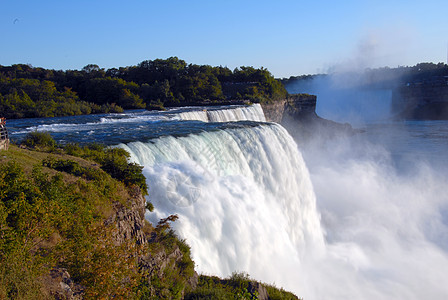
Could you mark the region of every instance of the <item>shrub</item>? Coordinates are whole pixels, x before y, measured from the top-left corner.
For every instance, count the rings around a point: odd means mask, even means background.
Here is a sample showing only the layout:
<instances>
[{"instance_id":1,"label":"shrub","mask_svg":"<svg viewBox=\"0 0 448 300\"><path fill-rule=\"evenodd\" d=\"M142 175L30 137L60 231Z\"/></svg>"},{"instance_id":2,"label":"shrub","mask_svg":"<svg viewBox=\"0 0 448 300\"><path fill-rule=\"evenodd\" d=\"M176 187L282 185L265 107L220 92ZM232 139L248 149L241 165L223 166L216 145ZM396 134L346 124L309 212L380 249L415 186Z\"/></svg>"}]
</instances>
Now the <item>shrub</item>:
<instances>
[{"instance_id":1,"label":"shrub","mask_svg":"<svg viewBox=\"0 0 448 300\"><path fill-rule=\"evenodd\" d=\"M53 148L57 145L55 141L48 132L41 132L35 131L27 134L22 142L23 145L33 148L44 148L46 147Z\"/></svg>"},{"instance_id":2,"label":"shrub","mask_svg":"<svg viewBox=\"0 0 448 300\"><path fill-rule=\"evenodd\" d=\"M137 164L133 163L128 163L124 157L115 155L113 154L106 156L102 163L102 169L108 173L114 178L119 180L123 182L128 186L135 185L139 186L144 194L147 194L147 186L146 179L142 173L143 167Z\"/></svg>"},{"instance_id":3,"label":"shrub","mask_svg":"<svg viewBox=\"0 0 448 300\"><path fill-rule=\"evenodd\" d=\"M125 150L121 148L107 148L105 145L94 143L81 148L77 145L69 144L64 148L67 153L76 156L93 160L101 165L101 169L106 172L114 178L124 183L128 186L137 185L145 196L149 193L147 191L148 187L145 178L142 172L143 167L135 163L130 163L126 160L129 158L129 153Z\"/></svg>"},{"instance_id":4,"label":"shrub","mask_svg":"<svg viewBox=\"0 0 448 300\"><path fill-rule=\"evenodd\" d=\"M85 173L84 172L84 168L82 167L76 162L72 160L63 160L61 159L57 160L51 157L50 157L46 159L42 160L43 166L48 167L54 169L58 171L65 172L71 174L75 176L80 176Z\"/></svg>"},{"instance_id":5,"label":"shrub","mask_svg":"<svg viewBox=\"0 0 448 300\"><path fill-rule=\"evenodd\" d=\"M67 173L75 176L82 177L88 180L104 181L106 173L98 169L93 168L83 167L77 162L72 160L56 159L53 157L48 157L42 161L42 165L46 167L51 168L58 171Z\"/></svg>"},{"instance_id":6,"label":"shrub","mask_svg":"<svg viewBox=\"0 0 448 300\"><path fill-rule=\"evenodd\" d=\"M79 157L82 153L82 149L78 144L70 143L64 146L64 151L69 155L75 156Z\"/></svg>"}]
</instances>

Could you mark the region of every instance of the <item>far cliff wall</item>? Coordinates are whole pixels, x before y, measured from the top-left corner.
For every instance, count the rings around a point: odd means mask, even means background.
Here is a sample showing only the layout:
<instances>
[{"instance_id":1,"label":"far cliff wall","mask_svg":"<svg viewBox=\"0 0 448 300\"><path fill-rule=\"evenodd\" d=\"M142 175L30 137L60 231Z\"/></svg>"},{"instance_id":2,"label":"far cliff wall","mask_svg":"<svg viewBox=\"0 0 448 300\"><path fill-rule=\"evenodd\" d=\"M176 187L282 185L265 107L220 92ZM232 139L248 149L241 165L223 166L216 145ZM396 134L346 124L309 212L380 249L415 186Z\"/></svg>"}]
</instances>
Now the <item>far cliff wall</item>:
<instances>
[{"instance_id":1,"label":"far cliff wall","mask_svg":"<svg viewBox=\"0 0 448 300\"><path fill-rule=\"evenodd\" d=\"M393 91L392 104L392 111L396 114L398 118L409 119L445 120L448 120L448 85L439 85L417 84L398 88Z\"/></svg>"}]
</instances>

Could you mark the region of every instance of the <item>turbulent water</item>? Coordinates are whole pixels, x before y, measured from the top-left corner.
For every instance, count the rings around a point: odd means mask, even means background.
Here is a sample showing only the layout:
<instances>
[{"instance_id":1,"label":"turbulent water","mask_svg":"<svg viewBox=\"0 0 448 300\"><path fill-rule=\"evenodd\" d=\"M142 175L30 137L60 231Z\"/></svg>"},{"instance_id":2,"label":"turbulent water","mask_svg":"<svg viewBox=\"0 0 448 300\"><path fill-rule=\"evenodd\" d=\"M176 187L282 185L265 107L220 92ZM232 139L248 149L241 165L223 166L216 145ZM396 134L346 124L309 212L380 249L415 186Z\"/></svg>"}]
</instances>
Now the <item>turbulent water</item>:
<instances>
[{"instance_id":1,"label":"turbulent water","mask_svg":"<svg viewBox=\"0 0 448 300\"><path fill-rule=\"evenodd\" d=\"M8 120L8 130L12 133L11 140L19 142L27 133L35 131L48 131L60 143L74 142L83 144L97 142L113 145L123 142L139 141L166 135L174 135L178 136L215 128L227 127L226 122L238 121L257 122L265 122L265 117L259 103L248 106L242 105L206 107L190 107L176 108L165 111L151 111L141 110L127 111L123 113L90 115L71 117L45 118Z\"/></svg>"},{"instance_id":2,"label":"turbulent water","mask_svg":"<svg viewBox=\"0 0 448 300\"><path fill-rule=\"evenodd\" d=\"M306 299L447 299L448 287L443 283L448 265L448 155L448 121L382 122L363 125L364 132L351 137L343 136L325 140L294 141L284 128L276 124L255 121L264 120L256 105L249 114L243 115L244 107L224 107L220 109L189 108L161 113L136 112L88 117L9 121L8 125L12 138L16 139L33 130L48 130L60 141L103 142L125 148L131 153L131 159L143 165L149 186L149 199L154 203L155 211L145 216L154 223L170 214L179 214L179 219L174 225L176 232L191 245L193 257L199 271L208 274L227 276L233 271L245 271L255 278L293 291Z\"/></svg>"}]
</instances>

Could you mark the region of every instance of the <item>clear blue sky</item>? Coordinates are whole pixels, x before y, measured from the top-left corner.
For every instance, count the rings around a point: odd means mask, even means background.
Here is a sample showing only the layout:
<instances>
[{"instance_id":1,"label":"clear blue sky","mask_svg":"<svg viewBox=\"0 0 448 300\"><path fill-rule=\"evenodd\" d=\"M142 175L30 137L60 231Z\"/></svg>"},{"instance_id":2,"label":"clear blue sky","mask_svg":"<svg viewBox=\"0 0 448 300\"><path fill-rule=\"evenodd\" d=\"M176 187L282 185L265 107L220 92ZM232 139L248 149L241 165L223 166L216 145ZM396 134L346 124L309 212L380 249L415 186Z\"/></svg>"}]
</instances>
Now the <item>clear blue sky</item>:
<instances>
[{"instance_id":1,"label":"clear blue sky","mask_svg":"<svg viewBox=\"0 0 448 300\"><path fill-rule=\"evenodd\" d=\"M267 68L277 77L325 72L346 68L359 68L384 66L413 65L419 62L446 62L448 41L448 0L411 1L393 0L360 1L348 0L333 1L329 0L302 1L285 0L265 1L239 0L139 1L66 0L48 1L0 0L0 65L27 63L37 67L56 69L80 69L91 62L105 68L135 65L144 60L177 56L189 63L227 66L232 69L242 65Z\"/></svg>"}]
</instances>

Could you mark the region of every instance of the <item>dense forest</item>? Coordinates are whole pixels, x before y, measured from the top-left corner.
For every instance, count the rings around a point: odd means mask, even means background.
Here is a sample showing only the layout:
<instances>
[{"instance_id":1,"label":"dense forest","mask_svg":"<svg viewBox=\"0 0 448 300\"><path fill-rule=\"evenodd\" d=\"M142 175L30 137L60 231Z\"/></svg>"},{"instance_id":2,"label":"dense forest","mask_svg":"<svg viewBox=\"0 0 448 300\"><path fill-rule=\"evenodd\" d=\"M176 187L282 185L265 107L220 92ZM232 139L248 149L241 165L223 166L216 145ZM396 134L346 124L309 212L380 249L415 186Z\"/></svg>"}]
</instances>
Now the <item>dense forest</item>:
<instances>
[{"instance_id":1,"label":"dense forest","mask_svg":"<svg viewBox=\"0 0 448 300\"><path fill-rule=\"evenodd\" d=\"M124 109L163 109L163 107L203 104L225 103L227 101L244 100L252 102L273 101L287 96L287 92L281 83L265 68L242 67L231 70L227 67L189 64L175 56L167 59L146 60L135 66L105 69L91 63L80 70L52 70L21 64L9 66L0 66L0 111L3 117L11 118L64 116L106 112L120 112Z\"/></svg>"}]
</instances>

